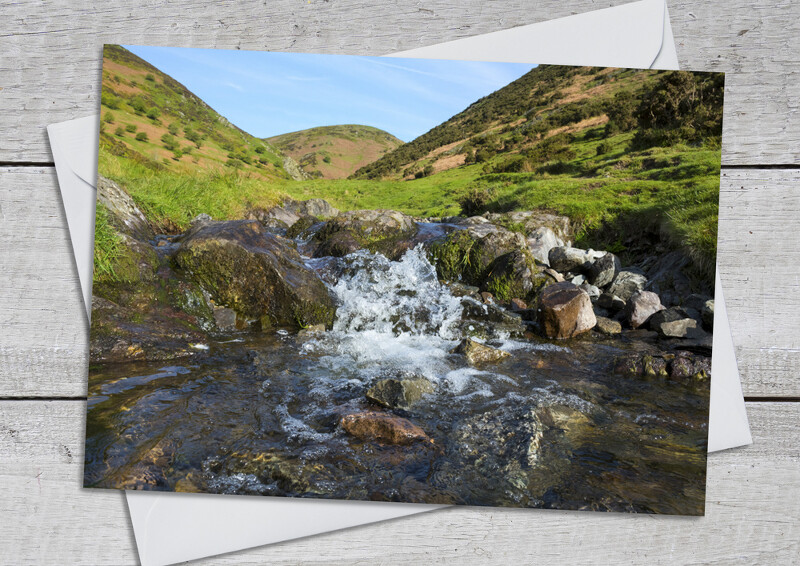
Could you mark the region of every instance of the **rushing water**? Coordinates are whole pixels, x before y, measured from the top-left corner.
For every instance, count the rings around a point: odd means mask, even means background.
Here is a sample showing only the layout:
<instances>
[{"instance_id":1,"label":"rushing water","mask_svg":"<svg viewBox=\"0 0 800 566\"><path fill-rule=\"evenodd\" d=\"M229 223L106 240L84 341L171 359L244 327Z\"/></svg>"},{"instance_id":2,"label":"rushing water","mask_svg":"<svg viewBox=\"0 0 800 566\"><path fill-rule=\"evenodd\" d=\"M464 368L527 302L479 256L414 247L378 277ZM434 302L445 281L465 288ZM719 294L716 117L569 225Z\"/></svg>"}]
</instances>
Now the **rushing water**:
<instances>
[{"instance_id":1,"label":"rushing water","mask_svg":"<svg viewBox=\"0 0 800 566\"><path fill-rule=\"evenodd\" d=\"M472 368L461 355L449 353L462 337L486 321L465 319L465 305L480 310L441 284L419 246L397 262L363 251L345 257L310 260L339 304L333 330L318 334L279 332L233 334L211 342L209 352L193 365L167 366L163 363L106 364L90 371L85 480L89 486L339 498L701 514L704 498L708 392L665 381L621 378L610 371L615 357L629 351L647 350L653 346L631 340L587 338L560 343L511 336L489 325L488 341L513 355L494 365ZM376 378L424 375L436 389L407 411L393 411L420 426L434 442L395 447L359 440L345 434L337 424L342 414L372 408L363 395Z\"/></svg>"}]
</instances>

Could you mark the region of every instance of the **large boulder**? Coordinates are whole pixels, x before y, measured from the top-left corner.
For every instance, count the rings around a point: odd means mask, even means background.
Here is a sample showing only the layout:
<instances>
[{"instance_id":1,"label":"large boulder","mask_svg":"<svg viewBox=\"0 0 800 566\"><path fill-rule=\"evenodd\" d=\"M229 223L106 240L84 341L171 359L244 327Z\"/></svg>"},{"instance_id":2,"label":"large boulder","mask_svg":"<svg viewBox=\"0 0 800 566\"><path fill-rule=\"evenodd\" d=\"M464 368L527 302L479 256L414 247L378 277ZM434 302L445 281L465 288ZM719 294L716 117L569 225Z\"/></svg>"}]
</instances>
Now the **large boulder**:
<instances>
[{"instance_id":1,"label":"large boulder","mask_svg":"<svg viewBox=\"0 0 800 566\"><path fill-rule=\"evenodd\" d=\"M525 300L532 299L541 288L551 280L543 271L543 267L537 264L531 253L524 249L518 249L498 257L491 265L486 276L483 287L503 302L509 302L514 298Z\"/></svg>"},{"instance_id":2,"label":"large boulder","mask_svg":"<svg viewBox=\"0 0 800 566\"><path fill-rule=\"evenodd\" d=\"M391 259L396 259L411 246L409 241L417 232L417 226L412 217L399 212L390 210L357 210L342 213L330 220L313 236L318 245L314 253L314 257L323 257L329 255L341 256L355 244L362 248L382 253ZM331 245L330 239L336 240L337 245Z\"/></svg>"},{"instance_id":3,"label":"large boulder","mask_svg":"<svg viewBox=\"0 0 800 566\"><path fill-rule=\"evenodd\" d=\"M275 325L299 327L315 324L331 325L335 314L334 304L325 286L316 274L304 265L297 251L280 238L267 232L259 222L250 220L238 220L222 222L206 222L188 232L175 255L176 264L208 293L217 305L230 308L245 319L260 321L263 328Z\"/></svg>"},{"instance_id":4,"label":"large boulder","mask_svg":"<svg viewBox=\"0 0 800 566\"><path fill-rule=\"evenodd\" d=\"M646 291L641 291L634 294L630 299L626 305L623 316L633 329L638 328L646 323L651 316L657 312L665 309L661 302L658 295L652 292Z\"/></svg>"},{"instance_id":5,"label":"large boulder","mask_svg":"<svg viewBox=\"0 0 800 566\"><path fill-rule=\"evenodd\" d=\"M97 199L106 209L109 214L109 220L114 227L121 232L129 235L138 240L148 241L154 238L154 230L150 223L129 195L116 183L102 176L98 176L97 189Z\"/></svg>"},{"instance_id":6,"label":"large boulder","mask_svg":"<svg viewBox=\"0 0 800 566\"><path fill-rule=\"evenodd\" d=\"M526 250L527 244L525 237L520 233L507 230L488 223L469 224L467 228L454 231L441 240L432 243L429 248L429 256L440 278L449 281L460 281L485 288L485 282L490 268L498 257L519 250Z\"/></svg>"},{"instance_id":7,"label":"large boulder","mask_svg":"<svg viewBox=\"0 0 800 566\"><path fill-rule=\"evenodd\" d=\"M647 280L643 273L632 268L620 271L607 289L608 294L614 295L627 302L635 293L644 290Z\"/></svg>"},{"instance_id":8,"label":"large boulder","mask_svg":"<svg viewBox=\"0 0 800 566\"><path fill-rule=\"evenodd\" d=\"M373 384L367 391L366 396L368 400L388 408L408 409L412 405L422 399L423 396L434 391L434 386L429 380L421 376L409 376L407 377L382 379Z\"/></svg>"},{"instance_id":9,"label":"large boulder","mask_svg":"<svg viewBox=\"0 0 800 566\"><path fill-rule=\"evenodd\" d=\"M432 439L418 426L406 419L391 414L374 411L364 411L341 416L340 425L345 432L364 441L375 441L387 444L408 445L418 442L434 443Z\"/></svg>"},{"instance_id":10,"label":"large boulder","mask_svg":"<svg viewBox=\"0 0 800 566\"><path fill-rule=\"evenodd\" d=\"M573 337L590 330L596 325L596 319L589 296L585 291L569 282L563 282L547 286L542 291L539 303L539 323L542 330L547 337L557 339L564 339Z\"/></svg>"},{"instance_id":11,"label":"large boulder","mask_svg":"<svg viewBox=\"0 0 800 566\"><path fill-rule=\"evenodd\" d=\"M621 270L621 264L619 259L613 253L606 253L605 255L595 260L591 265L587 271L587 278L589 282L597 287L602 288L610 284Z\"/></svg>"}]
</instances>

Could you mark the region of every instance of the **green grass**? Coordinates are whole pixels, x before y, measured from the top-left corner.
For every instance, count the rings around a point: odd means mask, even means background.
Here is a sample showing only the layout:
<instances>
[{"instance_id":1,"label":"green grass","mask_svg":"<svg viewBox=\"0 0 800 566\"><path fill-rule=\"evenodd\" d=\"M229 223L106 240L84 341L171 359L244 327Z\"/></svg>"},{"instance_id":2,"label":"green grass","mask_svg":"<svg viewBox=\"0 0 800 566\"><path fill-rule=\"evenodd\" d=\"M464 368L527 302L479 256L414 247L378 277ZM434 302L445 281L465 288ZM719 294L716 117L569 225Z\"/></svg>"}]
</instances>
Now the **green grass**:
<instances>
[{"instance_id":1,"label":"green grass","mask_svg":"<svg viewBox=\"0 0 800 566\"><path fill-rule=\"evenodd\" d=\"M101 151L99 159L100 174L120 183L143 211L149 220L166 232L186 229L193 218L199 214L205 213L218 220L241 218L249 210L257 208L267 209L279 203L286 194L283 190L285 183L269 182L251 177L246 173L236 171L214 172L200 172L190 175L182 175L166 170L154 170L136 162Z\"/></svg>"},{"instance_id":2,"label":"green grass","mask_svg":"<svg viewBox=\"0 0 800 566\"><path fill-rule=\"evenodd\" d=\"M116 271L116 266L123 249L121 238L108 223L108 216L105 207L98 203L96 210L95 227L95 239L93 280L98 281L116 281L120 278Z\"/></svg>"}]
</instances>

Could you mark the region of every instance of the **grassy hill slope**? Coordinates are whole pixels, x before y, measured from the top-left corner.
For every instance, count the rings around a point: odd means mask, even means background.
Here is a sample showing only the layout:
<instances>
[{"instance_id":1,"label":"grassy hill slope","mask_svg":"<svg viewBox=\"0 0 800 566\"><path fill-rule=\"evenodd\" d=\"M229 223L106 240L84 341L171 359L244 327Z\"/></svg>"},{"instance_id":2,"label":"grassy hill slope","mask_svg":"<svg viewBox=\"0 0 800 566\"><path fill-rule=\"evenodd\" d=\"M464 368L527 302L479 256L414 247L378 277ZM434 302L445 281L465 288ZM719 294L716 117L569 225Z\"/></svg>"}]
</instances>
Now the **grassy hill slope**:
<instances>
[{"instance_id":1,"label":"grassy hill slope","mask_svg":"<svg viewBox=\"0 0 800 566\"><path fill-rule=\"evenodd\" d=\"M265 139L270 143L297 161L309 178L339 179L348 177L360 168L366 166L402 144L402 141L389 133L374 127L358 125L337 125L319 127L280 135Z\"/></svg>"},{"instance_id":2,"label":"grassy hill slope","mask_svg":"<svg viewBox=\"0 0 800 566\"><path fill-rule=\"evenodd\" d=\"M131 159L154 169L164 169L180 174L207 172L221 173L235 168L266 180L285 179L291 178L284 166L284 155L268 143L256 138L234 126L181 84L121 46L107 45L104 49L101 104L101 147L110 154Z\"/></svg>"}]
</instances>

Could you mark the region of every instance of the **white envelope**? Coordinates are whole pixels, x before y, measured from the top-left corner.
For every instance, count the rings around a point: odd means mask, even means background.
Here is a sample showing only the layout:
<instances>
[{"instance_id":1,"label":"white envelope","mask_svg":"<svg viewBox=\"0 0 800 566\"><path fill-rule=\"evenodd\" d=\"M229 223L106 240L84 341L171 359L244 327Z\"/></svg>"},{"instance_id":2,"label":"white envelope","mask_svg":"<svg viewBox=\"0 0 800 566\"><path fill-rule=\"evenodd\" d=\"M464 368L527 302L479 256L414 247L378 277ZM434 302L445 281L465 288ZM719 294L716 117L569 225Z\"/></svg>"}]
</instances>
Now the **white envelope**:
<instances>
[{"instance_id":1,"label":"white envelope","mask_svg":"<svg viewBox=\"0 0 800 566\"><path fill-rule=\"evenodd\" d=\"M216 495L148 492L125 492L141 561L144 566L164 565L437 509L444 506L373 502L224 496ZM644 68L677 69L678 63L665 0L644 0L626 5L403 52L391 56ZM90 313L97 148L98 116L94 116L48 126L49 135L88 317ZM717 273L709 432L709 452L752 443L720 281Z\"/></svg>"}]
</instances>

